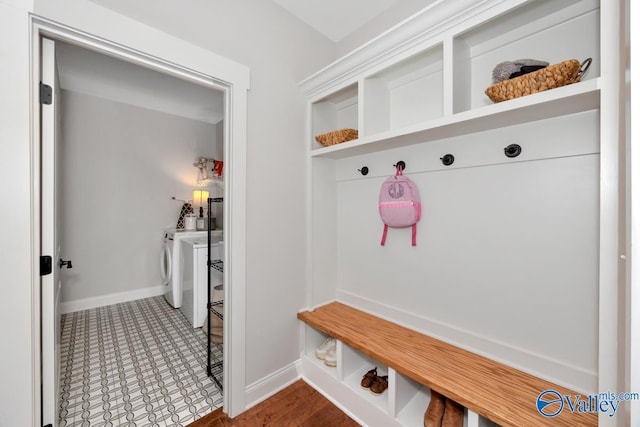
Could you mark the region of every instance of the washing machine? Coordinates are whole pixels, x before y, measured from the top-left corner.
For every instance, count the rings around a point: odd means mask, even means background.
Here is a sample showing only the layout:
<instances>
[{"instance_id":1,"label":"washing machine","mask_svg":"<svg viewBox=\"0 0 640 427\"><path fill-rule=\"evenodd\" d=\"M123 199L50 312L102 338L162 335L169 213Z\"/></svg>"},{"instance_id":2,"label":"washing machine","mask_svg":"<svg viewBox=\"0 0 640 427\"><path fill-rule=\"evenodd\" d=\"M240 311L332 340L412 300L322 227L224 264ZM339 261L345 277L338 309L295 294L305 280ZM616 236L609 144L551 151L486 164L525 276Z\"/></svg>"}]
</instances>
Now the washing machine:
<instances>
[{"instance_id":1,"label":"washing machine","mask_svg":"<svg viewBox=\"0 0 640 427\"><path fill-rule=\"evenodd\" d=\"M180 308L182 304L182 298L181 269L183 263L181 253L181 240L189 238L203 237L206 238L208 231L183 231L175 229L166 229L163 234L163 242L161 254L160 265L161 280L164 287L164 294L165 298L170 305L175 308ZM222 236L222 230L211 231L212 236Z\"/></svg>"}]
</instances>

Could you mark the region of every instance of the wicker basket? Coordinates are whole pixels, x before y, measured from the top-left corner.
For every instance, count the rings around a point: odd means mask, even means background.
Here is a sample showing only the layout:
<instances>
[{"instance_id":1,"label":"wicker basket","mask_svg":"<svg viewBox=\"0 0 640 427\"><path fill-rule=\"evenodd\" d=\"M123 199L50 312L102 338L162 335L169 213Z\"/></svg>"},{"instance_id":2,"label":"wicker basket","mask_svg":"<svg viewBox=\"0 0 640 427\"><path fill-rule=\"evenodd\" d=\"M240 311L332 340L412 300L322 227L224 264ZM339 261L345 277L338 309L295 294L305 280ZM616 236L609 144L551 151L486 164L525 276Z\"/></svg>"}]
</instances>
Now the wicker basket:
<instances>
[{"instance_id":1,"label":"wicker basket","mask_svg":"<svg viewBox=\"0 0 640 427\"><path fill-rule=\"evenodd\" d=\"M345 129L341 129L316 136L315 139L320 143L325 146L329 146L352 140L359 138L358 137L358 130L346 128Z\"/></svg>"},{"instance_id":2,"label":"wicker basket","mask_svg":"<svg viewBox=\"0 0 640 427\"><path fill-rule=\"evenodd\" d=\"M494 84L485 90L485 94L494 102L500 102L567 85L578 82L590 66L592 59L590 57L581 64L578 60L573 59L549 66L539 70Z\"/></svg>"}]
</instances>

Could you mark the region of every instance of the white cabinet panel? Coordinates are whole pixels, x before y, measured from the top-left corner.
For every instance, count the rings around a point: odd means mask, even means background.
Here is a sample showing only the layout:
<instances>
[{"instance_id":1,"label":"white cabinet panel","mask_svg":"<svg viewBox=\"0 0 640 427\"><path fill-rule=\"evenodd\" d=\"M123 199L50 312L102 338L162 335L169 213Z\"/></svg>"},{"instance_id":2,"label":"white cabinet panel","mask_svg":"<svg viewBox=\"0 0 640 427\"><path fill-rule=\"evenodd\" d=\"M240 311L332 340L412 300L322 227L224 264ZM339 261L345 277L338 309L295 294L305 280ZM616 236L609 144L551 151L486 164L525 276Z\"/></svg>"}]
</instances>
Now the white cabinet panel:
<instances>
[{"instance_id":1,"label":"white cabinet panel","mask_svg":"<svg viewBox=\"0 0 640 427\"><path fill-rule=\"evenodd\" d=\"M424 216L418 226L418 245L411 248L410 229L390 229L385 247L379 245L382 226L377 210L378 191L382 179L345 181L338 184L338 289L403 309L418 316L430 318L476 335L570 364L590 372L597 371L598 279L598 181L599 155L587 155L546 160L449 170L411 175L421 191Z\"/></svg>"}]
</instances>

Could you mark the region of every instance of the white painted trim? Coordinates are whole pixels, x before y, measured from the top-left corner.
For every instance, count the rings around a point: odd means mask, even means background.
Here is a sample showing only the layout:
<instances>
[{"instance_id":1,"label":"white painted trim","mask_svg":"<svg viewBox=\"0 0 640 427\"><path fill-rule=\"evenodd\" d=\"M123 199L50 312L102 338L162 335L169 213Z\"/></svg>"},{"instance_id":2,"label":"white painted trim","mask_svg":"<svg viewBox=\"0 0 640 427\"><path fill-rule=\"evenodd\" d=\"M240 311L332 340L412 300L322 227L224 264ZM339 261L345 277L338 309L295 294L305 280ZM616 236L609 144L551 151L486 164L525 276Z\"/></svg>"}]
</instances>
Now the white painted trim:
<instances>
[{"instance_id":1,"label":"white painted trim","mask_svg":"<svg viewBox=\"0 0 640 427\"><path fill-rule=\"evenodd\" d=\"M346 291L338 290L337 295L340 302L400 325L423 333L432 337L523 371L535 376L583 393L595 393L598 382L598 372L589 372L558 360L482 336L466 330L423 316L407 312L402 309L368 299Z\"/></svg>"},{"instance_id":2,"label":"white painted trim","mask_svg":"<svg viewBox=\"0 0 640 427\"><path fill-rule=\"evenodd\" d=\"M599 286L598 373L598 391L621 390L627 384L622 380L625 366L623 355L626 345L620 342L625 337L624 333L614 333L623 329L626 322L619 317L624 314L625 268L620 257L625 251L626 230L625 223L621 221L620 212L624 210L624 194L621 194L625 177L620 172L620 154L625 142L623 121L624 101L622 96L623 78L623 60L625 49L623 41L622 0L601 2L600 11L600 54L601 74L600 78L601 92L600 119L600 240ZM620 421L601 412L597 418L601 427L622 425Z\"/></svg>"},{"instance_id":3,"label":"white painted trim","mask_svg":"<svg viewBox=\"0 0 640 427\"><path fill-rule=\"evenodd\" d=\"M247 410L272 396L300 379L300 359L274 372L247 386L246 391L246 396L249 403L246 408Z\"/></svg>"},{"instance_id":4,"label":"white painted trim","mask_svg":"<svg viewBox=\"0 0 640 427\"><path fill-rule=\"evenodd\" d=\"M437 0L418 12L358 48L335 61L299 83L301 89L306 97L314 100L354 82L365 73L372 73L383 64L389 64L425 48L430 42L437 43L435 37L449 31L461 22L484 13L490 8L497 8L491 13L498 14L526 0L459 0L455 2L443 0Z\"/></svg>"},{"instance_id":5,"label":"white painted trim","mask_svg":"<svg viewBox=\"0 0 640 427\"><path fill-rule=\"evenodd\" d=\"M305 301L307 306L313 305L313 265L314 267L313 256L313 159L311 156L312 149L310 135L312 135L312 107L310 103L306 103L306 112L305 116L306 124L305 128L306 162L306 172L305 176L306 182L306 227L305 231L306 245L306 274L305 293L306 297ZM301 349L305 344L301 343Z\"/></svg>"},{"instance_id":6,"label":"white painted trim","mask_svg":"<svg viewBox=\"0 0 640 427\"><path fill-rule=\"evenodd\" d=\"M629 372L627 390L636 392L640 390L640 175L640 126L640 108L631 109L631 99L640 99L640 84L631 85L631 75L627 76L628 91L628 102L629 114L628 118L629 130L627 145L627 216L628 226L627 257L628 287L629 293L628 304L629 310L627 314L628 324L628 335L627 339L628 351L627 357ZM630 63L629 68L635 77L640 76L640 29L640 4L636 1L632 2L628 0L626 5L632 11L627 15L630 21L629 28L631 40L636 42L631 44ZM628 402L629 408L629 417L626 425L640 425L640 400Z\"/></svg>"},{"instance_id":7,"label":"white painted trim","mask_svg":"<svg viewBox=\"0 0 640 427\"><path fill-rule=\"evenodd\" d=\"M39 92L35 87L39 86L40 74L40 60L39 39L37 30L31 25L29 29L30 33L29 45L31 49L30 55L30 72L31 76L30 95L30 128L31 134L30 147L32 183L31 188L30 200L31 210L30 216L31 234L30 250L31 260L31 271L32 329L31 345L32 363L32 375L33 381L32 392L33 412L32 417L33 425L42 420L43 416L42 397L42 347L40 338L42 332L41 323L42 311L40 302L41 288L40 264L41 246L41 192L40 186L34 184L41 182L40 119Z\"/></svg>"},{"instance_id":8,"label":"white painted trim","mask_svg":"<svg viewBox=\"0 0 640 427\"><path fill-rule=\"evenodd\" d=\"M39 8L41 15L35 17L39 22L51 24L49 28L42 26L41 31L46 32L50 28L62 31L68 42L76 44L74 40L87 47L95 47L99 50L104 50L103 42L107 42L111 49L122 47L131 52L131 57L125 52L116 52L119 58L137 62L146 61L151 68L174 75L181 69L185 70L185 75L189 80L198 74L207 79L232 84L237 87L250 87L250 69L244 65L228 59L202 47L193 44L129 17L97 4L83 0L60 0L50 4L46 2ZM96 16L100 19L86 20L85 16ZM64 9L73 9L76 13L69 13ZM50 37L59 38L59 35L50 35ZM93 41L98 41L97 45L93 46Z\"/></svg>"},{"instance_id":9,"label":"white painted trim","mask_svg":"<svg viewBox=\"0 0 640 427\"><path fill-rule=\"evenodd\" d=\"M226 199L224 220L226 257L225 282L234 285L225 287L225 298L229 303L225 304L224 377L225 392L223 407L232 418L245 410L246 394L245 386L246 256L246 156L247 134L247 94L250 82L250 71L247 67L106 9L99 8L106 17L100 20L106 26L93 28L94 34L79 30L87 25L84 21L63 24L35 15L30 15L31 41L31 141L32 161L32 294L32 308L35 323L33 333L34 348L33 367L35 374L34 400L39 406L33 409L39 417L40 371L40 349L39 334L40 308L39 302L40 278L38 273L40 237L39 172L40 159L38 86L40 69L39 37L44 35L55 40L61 40L199 84L225 90L225 162L229 165L225 188ZM96 6L89 2L69 0L80 8L93 10ZM121 20L121 27L113 24Z\"/></svg>"},{"instance_id":10,"label":"white painted trim","mask_svg":"<svg viewBox=\"0 0 640 427\"><path fill-rule=\"evenodd\" d=\"M118 292L100 296L65 302L61 303L60 308L60 313L69 313L101 307L146 298L163 295L166 289L162 286L155 286L157 287L144 288L130 291Z\"/></svg>"},{"instance_id":11,"label":"white painted trim","mask_svg":"<svg viewBox=\"0 0 640 427\"><path fill-rule=\"evenodd\" d=\"M225 259L224 282L230 286L224 286L225 298L224 328L225 332L223 347L224 362L223 379L225 390L223 394L223 407L230 417L234 417L245 411L247 398L245 389L246 381L246 254L246 212L247 208L246 190L247 93L248 87L234 87L232 91L227 92L225 112L229 120L225 120L226 129L224 162L229 166L225 183L224 226L225 234Z\"/></svg>"}]
</instances>

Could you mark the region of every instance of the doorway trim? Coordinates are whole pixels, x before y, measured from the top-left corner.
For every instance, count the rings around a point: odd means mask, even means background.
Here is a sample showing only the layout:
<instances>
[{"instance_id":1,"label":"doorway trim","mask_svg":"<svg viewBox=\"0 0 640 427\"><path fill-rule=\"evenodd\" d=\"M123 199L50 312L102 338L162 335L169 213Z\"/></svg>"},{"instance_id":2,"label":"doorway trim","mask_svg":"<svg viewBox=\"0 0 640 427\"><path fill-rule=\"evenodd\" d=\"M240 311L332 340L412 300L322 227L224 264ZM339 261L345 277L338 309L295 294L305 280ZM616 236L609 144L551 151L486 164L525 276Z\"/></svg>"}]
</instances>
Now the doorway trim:
<instances>
[{"instance_id":1,"label":"doorway trim","mask_svg":"<svg viewBox=\"0 0 640 427\"><path fill-rule=\"evenodd\" d=\"M81 31L35 15L30 15L30 25L31 97L30 101L31 133L30 143L32 172L31 193L32 254L34 267L39 265L41 232L40 223L40 183L41 175L39 82L40 78L40 38L45 37L82 47L200 85L221 90L225 93L224 110L224 157L226 176L224 183L225 197L223 227L225 231L225 260L224 282L230 284L225 287L224 323L225 337L223 347L224 368L223 379L223 410L232 417L242 413L246 408L245 354L246 290L246 178L247 96L249 88L250 68L163 33L173 44L167 48L167 55L145 53L144 48L135 48L143 43L138 43L133 30L126 41L117 42ZM41 412L41 334L40 277L37 271L32 276L33 356L34 388L34 411ZM187 66L182 64L180 58L186 53L198 57ZM177 50L181 55L170 55ZM36 414L35 419L40 418L41 414Z\"/></svg>"}]
</instances>

